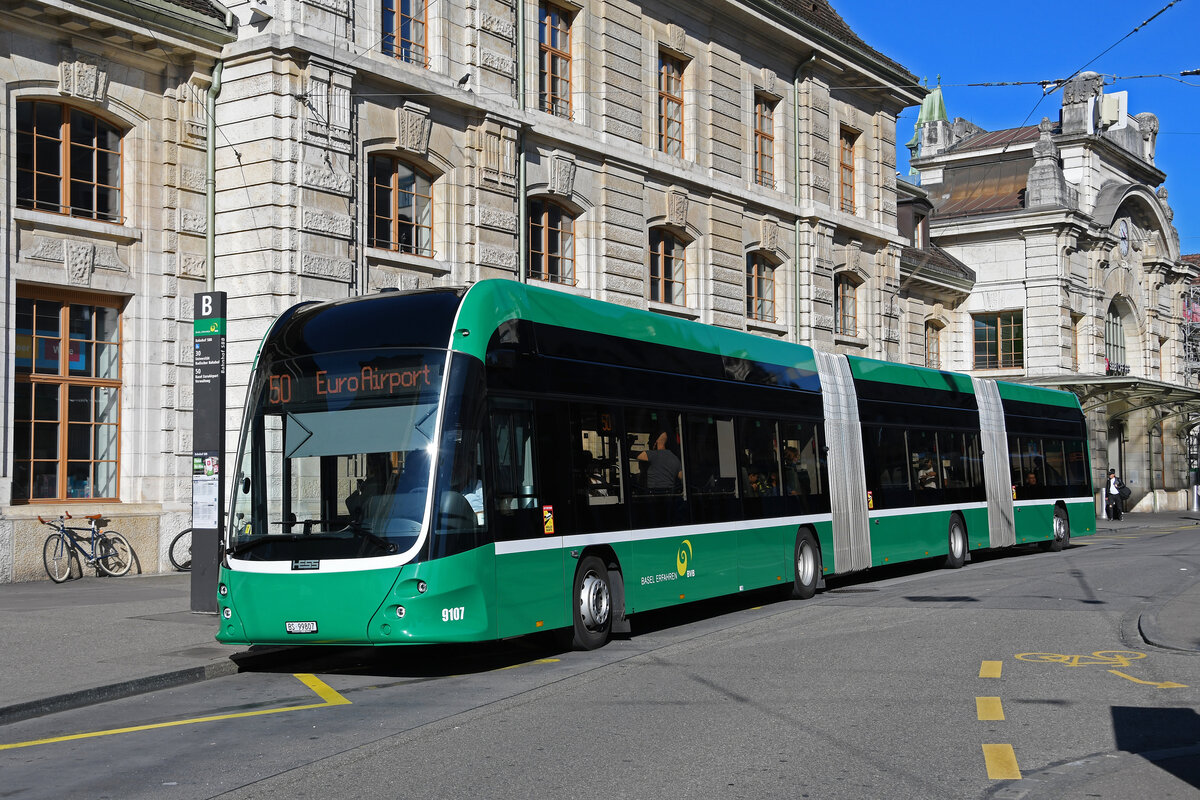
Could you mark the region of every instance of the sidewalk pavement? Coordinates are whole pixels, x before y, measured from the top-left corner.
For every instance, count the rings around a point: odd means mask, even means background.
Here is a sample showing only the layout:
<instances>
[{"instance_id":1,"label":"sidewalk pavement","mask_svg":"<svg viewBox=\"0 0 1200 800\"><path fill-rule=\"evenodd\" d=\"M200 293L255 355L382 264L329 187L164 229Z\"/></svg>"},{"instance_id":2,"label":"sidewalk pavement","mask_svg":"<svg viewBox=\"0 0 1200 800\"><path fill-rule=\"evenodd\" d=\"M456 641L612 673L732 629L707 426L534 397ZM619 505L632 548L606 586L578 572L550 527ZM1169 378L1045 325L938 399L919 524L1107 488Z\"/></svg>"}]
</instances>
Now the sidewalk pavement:
<instances>
[{"instance_id":1,"label":"sidewalk pavement","mask_svg":"<svg viewBox=\"0 0 1200 800\"><path fill-rule=\"evenodd\" d=\"M0 725L46 714L236 673L251 654L247 648L216 643L217 615L190 612L190 573L115 578L88 577L56 586L49 581L0 585ZM1159 598L1139 620L1143 637L1152 644L1173 649L1200 651L1200 578L1176 596ZM1122 522L1097 521L1098 533L1153 527L1200 526L1200 512L1128 513Z\"/></svg>"}]
</instances>

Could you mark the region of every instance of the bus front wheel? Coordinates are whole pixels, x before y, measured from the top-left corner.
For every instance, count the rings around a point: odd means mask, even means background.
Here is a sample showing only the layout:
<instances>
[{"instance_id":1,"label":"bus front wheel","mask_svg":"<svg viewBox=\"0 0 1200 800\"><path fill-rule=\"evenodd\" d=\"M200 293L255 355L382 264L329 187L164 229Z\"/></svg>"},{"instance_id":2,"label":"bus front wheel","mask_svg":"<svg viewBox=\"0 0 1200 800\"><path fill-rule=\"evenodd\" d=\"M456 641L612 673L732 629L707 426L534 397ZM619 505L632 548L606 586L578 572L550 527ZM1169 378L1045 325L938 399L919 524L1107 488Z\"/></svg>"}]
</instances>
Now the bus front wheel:
<instances>
[{"instance_id":1,"label":"bus front wheel","mask_svg":"<svg viewBox=\"0 0 1200 800\"><path fill-rule=\"evenodd\" d=\"M820 559L819 550L811 532L805 531L797 536L795 551L795 575L792 596L797 599L809 599L815 595L820 571Z\"/></svg>"},{"instance_id":2,"label":"bus front wheel","mask_svg":"<svg viewBox=\"0 0 1200 800\"><path fill-rule=\"evenodd\" d=\"M965 527L962 518L953 513L950 520L948 534L948 553L944 564L946 568L953 569L961 568L964 564L968 546L968 541Z\"/></svg>"},{"instance_id":3,"label":"bus front wheel","mask_svg":"<svg viewBox=\"0 0 1200 800\"><path fill-rule=\"evenodd\" d=\"M573 622L574 634L572 644L576 649L591 650L603 646L609 638L612 622L613 594L608 570L602 559L595 556L586 556L580 563L576 572L573 591Z\"/></svg>"}]
</instances>

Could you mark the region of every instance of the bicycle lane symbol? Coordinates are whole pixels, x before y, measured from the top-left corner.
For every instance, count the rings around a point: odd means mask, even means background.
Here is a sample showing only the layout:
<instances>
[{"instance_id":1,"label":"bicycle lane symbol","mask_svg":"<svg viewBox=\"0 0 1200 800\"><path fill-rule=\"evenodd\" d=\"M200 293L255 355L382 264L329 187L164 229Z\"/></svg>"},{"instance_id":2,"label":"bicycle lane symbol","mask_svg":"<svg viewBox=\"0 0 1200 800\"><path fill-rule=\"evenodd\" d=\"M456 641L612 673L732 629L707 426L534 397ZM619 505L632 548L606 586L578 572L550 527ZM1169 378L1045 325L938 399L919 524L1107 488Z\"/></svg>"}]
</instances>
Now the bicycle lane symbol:
<instances>
[{"instance_id":1,"label":"bicycle lane symbol","mask_svg":"<svg viewBox=\"0 0 1200 800\"><path fill-rule=\"evenodd\" d=\"M1130 667L1133 661L1144 659L1147 654L1134 651L1113 651L1096 651L1089 655L1077 655L1046 653L1022 653L1015 656L1018 660L1030 662L1057 663L1069 668L1092 666L1109 666L1108 672L1136 683L1164 689L1175 688L1188 688L1188 685L1170 681L1159 682L1142 680L1110 667Z\"/></svg>"}]
</instances>

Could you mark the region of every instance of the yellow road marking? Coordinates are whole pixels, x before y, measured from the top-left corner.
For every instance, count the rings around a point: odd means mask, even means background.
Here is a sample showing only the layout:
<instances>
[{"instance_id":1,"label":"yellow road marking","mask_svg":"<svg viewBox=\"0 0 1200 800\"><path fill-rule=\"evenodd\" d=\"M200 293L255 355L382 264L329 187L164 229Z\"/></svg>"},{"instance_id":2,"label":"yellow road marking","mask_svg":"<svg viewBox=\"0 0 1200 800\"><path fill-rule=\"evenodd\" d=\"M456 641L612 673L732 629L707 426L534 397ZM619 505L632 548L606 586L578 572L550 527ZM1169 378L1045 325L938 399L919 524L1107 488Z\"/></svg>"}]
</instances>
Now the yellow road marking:
<instances>
[{"instance_id":1,"label":"yellow road marking","mask_svg":"<svg viewBox=\"0 0 1200 800\"><path fill-rule=\"evenodd\" d=\"M193 724L248 717L348 704L352 703L312 674L294 674L297 678L322 699L321 703L310 704L202 717L99 731L88 732L44 739L5 744L0 744L0 750L14 749L46 744L91 738Z\"/></svg>"},{"instance_id":2,"label":"yellow road marking","mask_svg":"<svg viewBox=\"0 0 1200 800\"><path fill-rule=\"evenodd\" d=\"M554 658L543 658L528 662L498 668L493 671L502 671L538 664L548 664L560 662L560 659Z\"/></svg>"},{"instance_id":3,"label":"yellow road marking","mask_svg":"<svg viewBox=\"0 0 1200 800\"><path fill-rule=\"evenodd\" d=\"M1169 681L1161 682L1148 681L1135 678L1117 670L1110 669L1109 672L1139 684L1154 686L1157 688L1188 688L1187 685Z\"/></svg>"},{"instance_id":4,"label":"yellow road marking","mask_svg":"<svg viewBox=\"0 0 1200 800\"><path fill-rule=\"evenodd\" d=\"M981 663L979 678L1001 678L1003 661L994 661L986 660Z\"/></svg>"},{"instance_id":5,"label":"yellow road marking","mask_svg":"<svg viewBox=\"0 0 1200 800\"><path fill-rule=\"evenodd\" d=\"M976 697L977 711L977 716L979 720L992 721L1001 721L1006 719L1002 708L1001 699L998 697Z\"/></svg>"},{"instance_id":6,"label":"yellow road marking","mask_svg":"<svg viewBox=\"0 0 1200 800\"><path fill-rule=\"evenodd\" d=\"M1008 744L982 744L988 778L994 780L1010 780L1021 779L1021 775L1012 746Z\"/></svg>"}]
</instances>

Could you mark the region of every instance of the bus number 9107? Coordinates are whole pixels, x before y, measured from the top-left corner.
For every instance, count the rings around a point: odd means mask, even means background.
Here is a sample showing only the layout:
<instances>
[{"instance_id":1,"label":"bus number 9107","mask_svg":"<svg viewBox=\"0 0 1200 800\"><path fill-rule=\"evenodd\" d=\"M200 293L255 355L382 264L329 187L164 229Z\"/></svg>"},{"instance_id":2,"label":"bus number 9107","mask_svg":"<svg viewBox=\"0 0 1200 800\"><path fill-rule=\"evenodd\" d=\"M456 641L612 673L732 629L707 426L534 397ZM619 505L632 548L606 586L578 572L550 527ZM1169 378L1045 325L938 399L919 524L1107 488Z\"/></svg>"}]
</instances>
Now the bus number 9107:
<instances>
[{"instance_id":1,"label":"bus number 9107","mask_svg":"<svg viewBox=\"0 0 1200 800\"><path fill-rule=\"evenodd\" d=\"M443 622L462 621L465 616L465 607L456 607L454 608L444 608L441 612Z\"/></svg>"}]
</instances>

